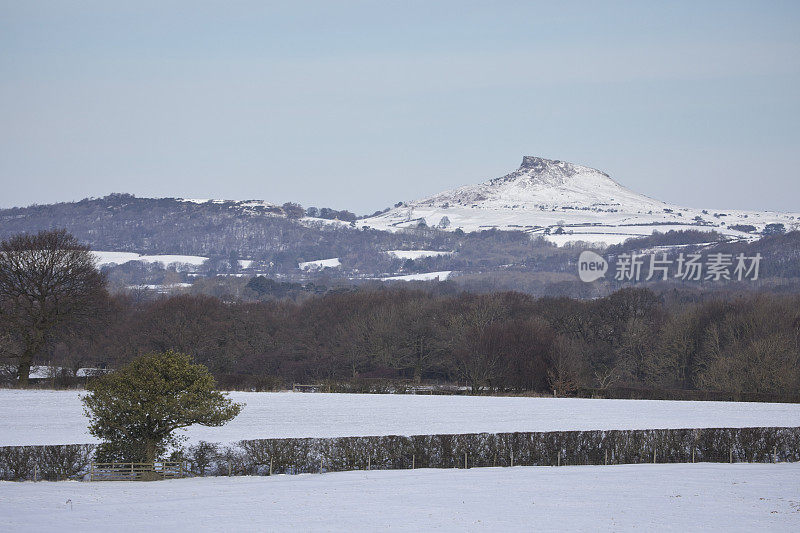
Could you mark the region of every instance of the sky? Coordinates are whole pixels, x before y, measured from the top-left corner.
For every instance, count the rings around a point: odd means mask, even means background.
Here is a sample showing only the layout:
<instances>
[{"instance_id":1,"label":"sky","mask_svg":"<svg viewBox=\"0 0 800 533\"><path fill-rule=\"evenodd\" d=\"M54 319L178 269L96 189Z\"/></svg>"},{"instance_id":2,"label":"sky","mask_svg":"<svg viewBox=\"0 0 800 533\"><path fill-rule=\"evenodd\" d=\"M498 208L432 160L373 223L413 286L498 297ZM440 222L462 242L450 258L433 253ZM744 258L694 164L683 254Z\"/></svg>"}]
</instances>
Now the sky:
<instances>
[{"instance_id":1,"label":"sky","mask_svg":"<svg viewBox=\"0 0 800 533\"><path fill-rule=\"evenodd\" d=\"M357 1L287 2L147 2L0 0L0 207L69 201L121 191L147 197L258 199L348 210L361 214L508 173L518 167L524 154L564 160L601 169L625 186L658 199L692 207L800 211L800 1L653 2Z\"/></svg>"}]
</instances>

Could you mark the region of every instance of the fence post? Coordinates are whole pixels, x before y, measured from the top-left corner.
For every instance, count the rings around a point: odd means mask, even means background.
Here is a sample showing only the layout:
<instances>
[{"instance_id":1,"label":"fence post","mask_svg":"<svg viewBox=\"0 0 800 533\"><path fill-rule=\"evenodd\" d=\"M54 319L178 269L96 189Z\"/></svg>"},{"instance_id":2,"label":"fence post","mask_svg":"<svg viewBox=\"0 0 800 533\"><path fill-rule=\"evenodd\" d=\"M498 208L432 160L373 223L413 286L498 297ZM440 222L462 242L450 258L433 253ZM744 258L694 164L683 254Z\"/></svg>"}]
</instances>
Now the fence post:
<instances>
[{"instance_id":1,"label":"fence post","mask_svg":"<svg viewBox=\"0 0 800 533\"><path fill-rule=\"evenodd\" d=\"M557 466L560 466L561 462L560 461L560 449L557 453Z\"/></svg>"},{"instance_id":2,"label":"fence post","mask_svg":"<svg viewBox=\"0 0 800 533\"><path fill-rule=\"evenodd\" d=\"M730 462L731 463L733 463L733 448L731 447L729 452Z\"/></svg>"},{"instance_id":3,"label":"fence post","mask_svg":"<svg viewBox=\"0 0 800 533\"><path fill-rule=\"evenodd\" d=\"M38 471L38 465L36 464L34 464L34 482L36 482L39 480L37 479L38 475L36 474L38 474L37 469Z\"/></svg>"},{"instance_id":4,"label":"fence post","mask_svg":"<svg viewBox=\"0 0 800 533\"><path fill-rule=\"evenodd\" d=\"M415 455L412 455L412 470L415 469Z\"/></svg>"},{"instance_id":5,"label":"fence post","mask_svg":"<svg viewBox=\"0 0 800 533\"><path fill-rule=\"evenodd\" d=\"M693 444L692 449L692 463L695 463L695 448Z\"/></svg>"},{"instance_id":6,"label":"fence post","mask_svg":"<svg viewBox=\"0 0 800 533\"><path fill-rule=\"evenodd\" d=\"M322 474L323 472L323 459L321 456L320 461L320 468L319 473Z\"/></svg>"},{"instance_id":7,"label":"fence post","mask_svg":"<svg viewBox=\"0 0 800 533\"><path fill-rule=\"evenodd\" d=\"M604 451L604 464L607 465L608 465L608 451L606 448Z\"/></svg>"},{"instance_id":8,"label":"fence post","mask_svg":"<svg viewBox=\"0 0 800 533\"><path fill-rule=\"evenodd\" d=\"M777 446L774 446L773 451L773 463L777 463Z\"/></svg>"},{"instance_id":9,"label":"fence post","mask_svg":"<svg viewBox=\"0 0 800 533\"><path fill-rule=\"evenodd\" d=\"M654 446L653 455L653 462L655 465L656 461L656 449Z\"/></svg>"},{"instance_id":10,"label":"fence post","mask_svg":"<svg viewBox=\"0 0 800 533\"><path fill-rule=\"evenodd\" d=\"M228 459L228 476L230 477L232 474L232 468L231 461L232 460Z\"/></svg>"},{"instance_id":11,"label":"fence post","mask_svg":"<svg viewBox=\"0 0 800 533\"><path fill-rule=\"evenodd\" d=\"M368 455L368 459L367 470L369 471L371 468L371 456Z\"/></svg>"},{"instance_id":12,"label":"fence post","mask_svg":"<svg viewBox=\"0 0 800 533\"><path fill-rule=\"evenodd\" d=\"M464 468L466 469L468 468L467 459L467 452L465 452L464 455Z\"/></svg>"},{"instance_id":13,"label":"fence post","mask_svg":"<svg viewBox=\"0 0 800 533\"><path fill-rule=\"evenodd\" d=\"M513 449L510 454L510 460L511 458L510 465L512 468L514 465L514 458Z\"/></svg>"}]
</instances>

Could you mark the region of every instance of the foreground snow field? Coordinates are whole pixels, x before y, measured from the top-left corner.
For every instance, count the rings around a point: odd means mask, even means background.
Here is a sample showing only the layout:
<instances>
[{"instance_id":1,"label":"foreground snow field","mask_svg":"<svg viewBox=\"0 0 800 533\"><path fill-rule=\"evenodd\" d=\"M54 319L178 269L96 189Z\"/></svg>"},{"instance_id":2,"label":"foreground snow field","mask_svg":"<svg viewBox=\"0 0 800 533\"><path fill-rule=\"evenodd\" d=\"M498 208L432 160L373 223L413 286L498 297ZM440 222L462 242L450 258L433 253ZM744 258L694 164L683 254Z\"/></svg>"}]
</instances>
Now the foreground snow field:
<instances>
[{"instance_id":1,"label":"foreground snow field","mask_svg":"<svg viewBox=\"0 0 800 533\"><path fill-rule=\"evenodd\" d=\"M320 437L528 431L737 427L771 426L800 427L800 404L790 404L541 398L290 393L253 393L235 392L230 394L235 401L247 403L243 412L229 424L218 428L194 427L188 430L189 441L230 442L246 439L292 437ZM86 432L87 423L80 401L81 391L14 390L0 389L0 446L16 445L88 443L96 441Z\"/></svg>"},{"instance_id":2,"label":"foreground snow field","mask_svg":"<svg viewBox=\"0 0 800 533\"><path fill-rule=\"evenodd\" d=\"M265 477L201 478L146 483L116 482L81 483L77 482L0 482L0 514L4 531L368 531L455 531L596 531L600 530L681 531L800 531L800 464L697 464L489 468L463 470L365 471Z\"/></svg>"}]
</instances>

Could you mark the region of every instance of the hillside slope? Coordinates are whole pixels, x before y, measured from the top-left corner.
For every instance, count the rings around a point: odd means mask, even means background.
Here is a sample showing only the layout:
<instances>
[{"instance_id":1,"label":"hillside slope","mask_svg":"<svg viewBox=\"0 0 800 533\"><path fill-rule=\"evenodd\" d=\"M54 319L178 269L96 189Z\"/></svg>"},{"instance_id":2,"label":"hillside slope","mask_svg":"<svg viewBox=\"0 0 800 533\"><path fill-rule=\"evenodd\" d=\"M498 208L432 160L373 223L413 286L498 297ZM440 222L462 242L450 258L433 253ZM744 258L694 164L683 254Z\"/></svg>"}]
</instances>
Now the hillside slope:
<instances>
[{"instance_id":1,"label":"hillside slope","mask_svg":"<svg viewBox=\"0 0 800 533\"><path fill-rule=\"evenodd\" d=\"M613 244L634 236L648 235L655 231L698 229L712 231L738 239L752 239L754 233L762 231L768 224L781 223L789 230L800 221L799 214L732 210L716 211L683 207L653 199L626 188L601 171L572 163L525 155L519 168L509 174L475 185L468 185L395 207L382 214L365 219L359 223L378 229L395 230L424 224L452 230L474 231L488 228L524 230L529 233L545 235L558 244L580 240ZM748 231L741 231L743 225L754 226Z\"/></svg>"}]
</instances>

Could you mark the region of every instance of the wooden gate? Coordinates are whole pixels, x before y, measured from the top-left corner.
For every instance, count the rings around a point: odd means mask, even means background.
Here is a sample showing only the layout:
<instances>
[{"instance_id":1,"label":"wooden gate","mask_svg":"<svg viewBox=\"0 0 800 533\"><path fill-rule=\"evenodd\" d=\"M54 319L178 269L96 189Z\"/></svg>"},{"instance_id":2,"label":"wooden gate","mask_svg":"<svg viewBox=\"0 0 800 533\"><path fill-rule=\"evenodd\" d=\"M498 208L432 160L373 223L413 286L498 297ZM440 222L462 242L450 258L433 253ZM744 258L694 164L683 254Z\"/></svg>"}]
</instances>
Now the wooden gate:
<instances>
[{"instance_id":1,"label":"wooden gate","mask_svg":"<svg viewBox=\"0 0 800 533\"><path fill-rule=\"evenodd\" d=\"M113 462L109 463L91 463L90 477L90 481L132 481L157 480L179 478L185 477L187 473L182 462L129 463L122 463Z\"/></svg>"}]
</instances>

